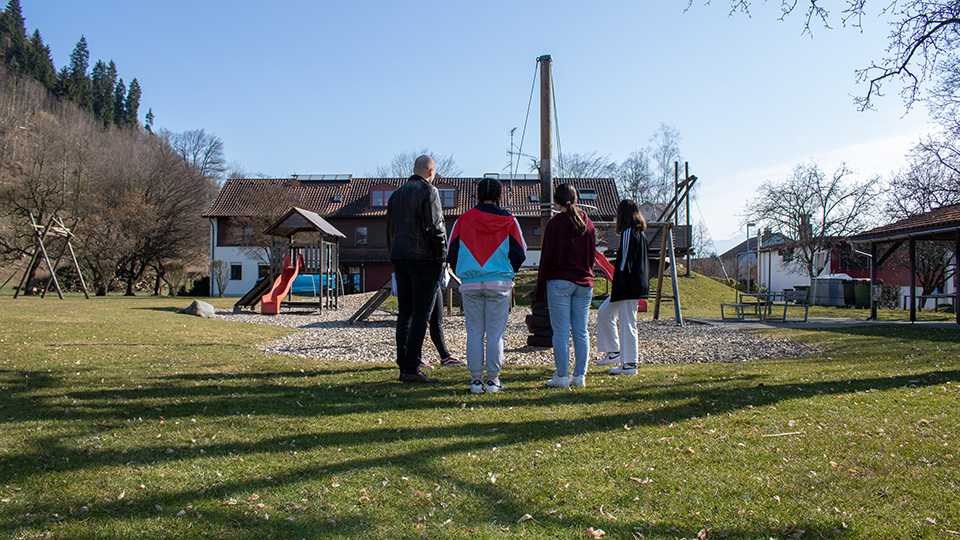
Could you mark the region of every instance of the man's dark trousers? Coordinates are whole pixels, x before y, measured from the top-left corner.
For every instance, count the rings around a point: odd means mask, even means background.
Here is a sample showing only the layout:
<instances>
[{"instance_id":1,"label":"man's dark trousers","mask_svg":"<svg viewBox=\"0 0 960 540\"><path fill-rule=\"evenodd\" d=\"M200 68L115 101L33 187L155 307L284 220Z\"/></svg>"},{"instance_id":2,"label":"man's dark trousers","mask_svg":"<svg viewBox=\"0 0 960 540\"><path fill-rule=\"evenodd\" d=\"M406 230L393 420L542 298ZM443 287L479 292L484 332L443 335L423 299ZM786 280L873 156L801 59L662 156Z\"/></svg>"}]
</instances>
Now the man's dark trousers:
<instances>
[{"instance_id":1,"label":"man's dark trousers","mask_svg":"<svg viewBox=\"0 0 960 540\"><path fill-rule=\"evenodd\" d=\"M397 362L401 374L418 374L424 339L427 331L430 317L434 308L442 270L442 261L399 259L393 261L397 286L398 308L399 312L396 326Z\"/></svg>"}]
</instances>

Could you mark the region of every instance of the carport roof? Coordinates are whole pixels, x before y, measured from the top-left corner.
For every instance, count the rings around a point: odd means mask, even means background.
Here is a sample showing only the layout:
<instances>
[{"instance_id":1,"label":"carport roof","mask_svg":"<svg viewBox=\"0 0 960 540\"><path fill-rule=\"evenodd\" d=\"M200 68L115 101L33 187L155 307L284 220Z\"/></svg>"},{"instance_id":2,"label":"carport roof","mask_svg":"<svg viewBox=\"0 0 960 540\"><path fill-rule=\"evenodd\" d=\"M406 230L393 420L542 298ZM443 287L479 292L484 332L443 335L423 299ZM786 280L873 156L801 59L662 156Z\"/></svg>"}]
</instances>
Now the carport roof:
<instances>
[{"instance_id":1,"label":"carport roof","mask_svg":"<svg viewBox=\"0 0 960 540\"><path fill-rule=\"evenodd\" d=\"M883 241L894 241L912 238L928 240L955 240L957 232L960 228L960 204L955 204L942 207L886 225L852 236L848 240L855 243L865 243Z\"/></svg>"}]
</instances>

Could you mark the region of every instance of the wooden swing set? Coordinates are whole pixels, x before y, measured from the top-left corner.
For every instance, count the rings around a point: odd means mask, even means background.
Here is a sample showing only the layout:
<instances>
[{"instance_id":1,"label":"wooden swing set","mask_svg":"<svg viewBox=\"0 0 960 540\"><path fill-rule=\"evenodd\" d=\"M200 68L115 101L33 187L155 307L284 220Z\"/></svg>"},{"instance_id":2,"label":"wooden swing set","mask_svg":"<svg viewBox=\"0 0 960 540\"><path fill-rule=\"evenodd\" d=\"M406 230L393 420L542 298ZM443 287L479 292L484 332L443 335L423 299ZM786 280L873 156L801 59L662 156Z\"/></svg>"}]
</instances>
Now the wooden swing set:
<instances>
[{"instance_id":1,"label":"wooden swing set","mask_svg":"<svg viewBox=\"0 0 960 540\"><path fill-rule=\"evenodd\" d=\"M39 257L42 256L47 268L51 275L51 279L44 285L41 294L41 298L45 297L51 281L53 283L60 299L64 298L62 289L57 278L56 271L64 255L69 251L74 267L79 277L84 294L88 300L90 297L71 242L74 235L71 229L66 227L62 219L56 216L51 217L45 225L39 225L32 213L28 213L36 246L18 286L15 290L14 298L18 297L21 291L25 289L30 272ZM66 239L54 262L52 264L44 243L49 237Z\"/></svg>"}]
</instances>

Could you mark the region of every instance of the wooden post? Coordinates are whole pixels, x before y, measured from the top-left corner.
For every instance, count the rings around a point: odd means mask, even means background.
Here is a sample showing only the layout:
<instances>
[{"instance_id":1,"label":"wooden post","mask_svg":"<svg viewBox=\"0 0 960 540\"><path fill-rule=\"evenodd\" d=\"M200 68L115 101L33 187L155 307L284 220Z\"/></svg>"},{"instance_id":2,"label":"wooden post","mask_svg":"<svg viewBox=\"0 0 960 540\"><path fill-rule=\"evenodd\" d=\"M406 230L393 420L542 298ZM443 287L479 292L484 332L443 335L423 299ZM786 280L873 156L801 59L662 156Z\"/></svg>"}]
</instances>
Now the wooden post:
<instances>
[{"instance_id":1,"label":"wooden post","mask_svg":"<svg viewBox=\"0 0 960 540\"><path fill-rule=\"evenodd\" d=\"M540 80L541 96L540 109L541 131L540 135L541 143L540 165L539 169L541 185L541 192L540 203L542 207L541 213L540 228L541 247L547 225L551 218L552 188L552 142L553 120L552 67L552 59L550 55L542 55L538 60L540 67Z\"/></svg>"},{"instance_id":2,"label":"wooden post","mask_svg":"<svg viewBox=\"0 0 960 540\"><path fill-rule=\"evenodd\" d=\"M916 322L916 295L915 291L916 287L916 241L914 237L910 237L909 242L909 256L910 278L910 322Z\"/></svg>"},{"instance_id":3,"label":"wooden post","mask_svg":"<svg viewBox=\"0 0 960 540\"><path fill-rule=\"evenodd\" d=\"M693 233L690 220L690 199L689 190L685 194L686 216L686 224L689 236L687 244L688 244L686 252L686 277L691 277L691 259L690 252L693 245ZM690 179L689 170L689 163L685 161L685 183L689 183Z\"/></svg>"},{"instance_id":4,"label":"wooden post","mask_svg":"<svg viewBox=\"0 0 960 540\"><path fill-rule=\"evenodd\" d=\"M871 308L871 312L870 319L875 321L877 318L877 301L874 292L878 279L878 270L877 257L878 251L876 242L871 242L870 246L871 254L870 286Z\"/></svg>"},{"instance_id":5,"label":"wooden post","mask_svg":"<svg viewBox=\"0 0 960 540\"><path fill-rule=\"evenodd\" d=\"M668 236L663 240L667 240L671 261L671 273L673 296L673 300L675 312L675 321L678 326L683 326L683 321L681 311L677 272L676 255L673 237L672 227L669 226L665 232Z\"/></svg>"},{"instance_id":6,"label":"wooden post","mask_svg":"<svg viewBox=\"0 0 960 540\"><path fill-rule=\"evenodd\" d=\"M74 265L77 271L86 300L90 298L79 264L72 246L72 230L76 228L78 222L75 222L73 228L68 230L67 243ZM57 218L61 227L67 230L61 218Z\"/></svg>"},{"instance_id":7,"label":"wooden post","mask_svg":"<svg viewBox=\"0 0 960 540\"><path fill-rule=\"evenodd\" d=\"M661 244L659 257L659 268L656 293L655 297L654 316L654 320L659 320L659 312L662 293L663 276L665 268L665 262L667 243L664 238L661 238Z\"/></svg>"}]
</instances>

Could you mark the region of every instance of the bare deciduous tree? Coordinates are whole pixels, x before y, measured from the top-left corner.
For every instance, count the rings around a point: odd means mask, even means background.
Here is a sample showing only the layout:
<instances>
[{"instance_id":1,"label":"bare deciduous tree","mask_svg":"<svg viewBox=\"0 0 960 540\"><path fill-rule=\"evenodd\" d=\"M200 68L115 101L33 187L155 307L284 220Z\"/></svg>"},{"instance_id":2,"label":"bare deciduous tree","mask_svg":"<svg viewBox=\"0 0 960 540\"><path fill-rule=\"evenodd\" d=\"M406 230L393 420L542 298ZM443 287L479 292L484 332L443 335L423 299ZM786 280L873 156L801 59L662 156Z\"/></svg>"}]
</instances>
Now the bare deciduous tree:
<instances>
[{"instance_id":1,"label":"bare deciduous tree","mask_svg":"<svg viewBox=\"0 0 960 540\"><path fill-rule=\"evenodd\" d=\"M831 175L827 175L815 161L797 166L791 176L782 182L767 181L758 188L758 196L749 202L746 211L746 216L766 228L789 238L798 239L792 264L797 271L813 278L815 272L813 260L816 252L828 250L843 238L862 231L871 224L870 220L877 205L878 177L855 183L850 178L854 172L842 163Z\"/></svg>"},{"instance_id":2,"label":"bare deciduous tree","mask_svg":"<svg viewBox=\"0 0 960 540\"><path fill-rule=\"evenodd\" d=\"M553 166L558 178L582 179L587 178L607 178L612 177L616 174L617 164L606 155L598 155L597 150L589 153L572 153L559 156Z\"/></svg>"},{"instance_id":3,"label":"bare deciduous tree","mask_svg":"<svg viewBox=\"0 0 960 540\"><path fill-rule=\"evenodd\" d=\"M648 150L644 149L632 153L620 164L615 175L615 180L622 197L629 198L638 203L651 202L663 202L656 200L656 194L660 192L654 185L654 176L651 166L651 161L648 154Z\"/></svg>"},{"instance_id":4,"label":"bare deciduous tree","mask_svg":"<svg viewBox=\"0 0 960 540\"><path fill-rule=\"evenodd\" d=\"M166 139L175 152L189 165L195 169L201 176L218 182L223 180L228 168L224 155L224 146L222 141L218 136L207 133L202 129L176 133L161 129L158 134L162 139Z\"/></svg>"},{"instance_id":5,"label":"bare deciduous tree","mask_svg":"<svg viewBox=\"0 0 960 540\"><path fill-rule=\"evenodd\" d=\"M463 171L457 164L452 155L434 154L428 148L424 148L419 151L404 152L394 156L389 165L381 166L377 167L375 175L381 178L406 178L412 175L416 158L422 155L430 155L434 160L436 164L436 174L442 177L459 177L463 175Z\"/></svg>"},{"instance_id":6,"label":"bare deciduous tree","mask_svg":"<svg viewBox=\"0 0 960 540\"><path fill-rule=\"evenodd\" d=\"M649 155L653 165L653 182L650 187L650 195L653 199L649 202L665 203L669 201L674 191L675 163L682 162L680 143L681 138L678 129L665 124L661 124L651 137Z\"/></svg>"},{"instance_id":7,"label":"bare deciduous tree","mask_svg":"<svg viewBox=\"0 0 960 540\"><path fill-rule=\"evenodd\" d=\"M896 220L912 216L946 205L960 203L960 154L957 149L955 139L947 135L942 138L927 136L909 153L907 165L893 175L886 201L886 212L889 217Z\"/></svg>"},{"instance_id":8,"label":"bare deciduous tree","mask_svg":"<svg viewBox=\"0 0 960 540\"><path fill-rule=\"evenodd\" d=\"M44 226L54 215L70 222L78 193L82 190L85 180L87 155L90 145L89 134L95 123L74 107L58 103L41 84L34 80L15 77L0 65L0 217L6 234L0 235L0 256L6 259L20 259L31 256L35 249L35 237L30 218L31 214L39 226ZM42 261L39 257L27 271L27 283L32 282Z\"/></svg>"},{"instance_id":9,"label":"bare deciduous tree","mask_svg":"<svg viewBox=\"0 0 960 540\"><path fill-rule=\"evenodd\" d=\"M892 177L887 197L886 212L892 221L907 218L947 205L960 203L960 161L955 137L949 130L941 137L928 136L908 154L908 165ZM943 287L956 272L954 247L952 242L922 241L916 244L916 274L924 295L931 294L938 288Z\"/></svg>"},{"instance_id":10,"label":"bare deciduous tree","mask_svg":"<svg viewBox=\"0 0 960 540\"><path fill-rule=\"evenodd\" d=\"M215 260L211 262L211 278L218 292L218 297L223 297L228 284L229 272L229 266L225 261L219 260Z\"/></svg>"},{"instance_id":11,"label":"bare deciduous tree","mask_svg":"<svg viewBox=\"0 0 960 540\"><path fill-rule=\"evenodd\" d=\"M883 84L891 80L899 80L903 85L900 93L908 109L920 99L923 86L939 77L940 82L951 81L955 90L960 80L957 76L957 61L954 54L958 45L957 34L960 29L960 4L954 0L894 0L877 3L877 13L890 21L890 30L886 50L868 66L856 72L857 81L867 85L866 92L854 99L860 110L873 108L875 98L882 95ZM783 0L780 4L781 10L780 20L786 19L799 8L804 10L802 33L812 35L816 26L828 29L838 20L841 25L862 28L867 12L867 0L845 0L836 2ZM737 12L748 14L754 2L750 0L730 0L731 14ZM956 92L949 99L956 100ZM693 4L693 0L688 0L688 7Z\"/></svg>"}]
</instances>

